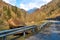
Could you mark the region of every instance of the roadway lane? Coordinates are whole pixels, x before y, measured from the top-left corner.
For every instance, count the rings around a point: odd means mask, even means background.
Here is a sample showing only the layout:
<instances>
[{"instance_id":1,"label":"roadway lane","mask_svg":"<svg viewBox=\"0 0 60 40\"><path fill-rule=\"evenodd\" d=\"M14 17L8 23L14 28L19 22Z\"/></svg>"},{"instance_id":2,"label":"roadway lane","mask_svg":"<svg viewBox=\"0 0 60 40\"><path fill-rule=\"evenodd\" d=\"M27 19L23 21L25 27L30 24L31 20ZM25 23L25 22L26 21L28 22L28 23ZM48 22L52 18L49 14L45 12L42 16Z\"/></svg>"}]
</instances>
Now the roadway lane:
<instances>
[{"instance_id":1,"label":"roadway lane","mask_svg":"<svg viewBox=\"0 0 60 40\"><path fill-rule=\"evenodd\" d=\"M43 29L37 34L30 37L24 40L60 40L60 23L52 23L50 26Z\"/></svg>"}]
</instances>

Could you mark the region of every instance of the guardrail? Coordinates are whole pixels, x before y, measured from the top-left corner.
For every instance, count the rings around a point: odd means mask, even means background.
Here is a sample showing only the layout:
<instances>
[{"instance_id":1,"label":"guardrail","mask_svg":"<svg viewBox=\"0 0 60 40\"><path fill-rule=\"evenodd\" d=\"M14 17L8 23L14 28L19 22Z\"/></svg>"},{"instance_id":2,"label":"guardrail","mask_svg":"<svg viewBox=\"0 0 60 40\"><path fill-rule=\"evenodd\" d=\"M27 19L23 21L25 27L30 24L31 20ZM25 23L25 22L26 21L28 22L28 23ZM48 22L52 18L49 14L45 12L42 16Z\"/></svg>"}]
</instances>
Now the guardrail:
<instances>
[{"instance_id":1,"label":"guardrail","mask_svg":"<svg viewBox=\"0 0 60 40\"><path fill-rule=\"evenodd\" d=\"M40 30L50 22L46 22L44 23L38 27L38 30Z\"/></svg>"},{"instance_id":2,"label":"guardrail","mask_svg":"<svg viewBox=\"0 0 60 40\"><path fill-rule=\"evenodd\" d=\"M0 31L0 38L3 38L2 39L3 40L7 40L6 37L7 36L15 34L19 32L22 32L24 35L25 38L25 32L28 30L32 29L32 32L36 32L35 31L36 26L34 25L32 26L27 26L19 28L12 29L8 30ZM43 27L47 25L49 22L45 22L44 24L40 25L40 27L38 27L39 30ZM1 40L1 39L0 39L0 40Z\"/></svg>"},{"instance_id":3,"label":"guardrail","mask_svg":"<svg viewBox=\"0 0 60 40\"><path fill-rule=\"evenodd\" d=\"M25 38L25 33L28 29L29 31L31 28L34 33L36 26L28 26L30 27L26 26L25 27L17 28L8 30L0 31L0 37L1 39L0 40L7 40L6 37L7 36L15 34L19 32L22 32L24 35Z\"/></svg>"},{"instance_id":4,"label":"guardrail","mask_svg":"<svg viewBox=\"0 0 60 40\"><path fill-rule=\"evenodd\" d=\"M44 23L38 27L38 30L42 29L42 28L47 26L48 24L53 23L59 24L60 22L60 21L46 21L44 22L43 20Z\"/></svg>"}]
</instances>

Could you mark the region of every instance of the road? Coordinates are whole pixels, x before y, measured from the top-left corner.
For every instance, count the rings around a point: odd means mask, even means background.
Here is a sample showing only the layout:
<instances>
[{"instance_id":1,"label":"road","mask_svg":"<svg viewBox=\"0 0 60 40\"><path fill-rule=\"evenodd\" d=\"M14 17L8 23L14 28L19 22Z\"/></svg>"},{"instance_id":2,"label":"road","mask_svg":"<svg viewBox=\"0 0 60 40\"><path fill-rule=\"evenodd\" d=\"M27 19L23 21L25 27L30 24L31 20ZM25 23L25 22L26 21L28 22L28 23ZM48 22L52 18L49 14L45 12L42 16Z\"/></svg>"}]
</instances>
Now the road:
<instances>
[{"instance_id":1,"label":"road","mask_svg":"<svg viewBox=\"0 0 60 40\"><path fill-rule=\"evenodd\" d=\"M52 23L50 26L43 29L37 34L30 37L24 40L60 40L60 23Z\"/></svg>"}]
</instances>

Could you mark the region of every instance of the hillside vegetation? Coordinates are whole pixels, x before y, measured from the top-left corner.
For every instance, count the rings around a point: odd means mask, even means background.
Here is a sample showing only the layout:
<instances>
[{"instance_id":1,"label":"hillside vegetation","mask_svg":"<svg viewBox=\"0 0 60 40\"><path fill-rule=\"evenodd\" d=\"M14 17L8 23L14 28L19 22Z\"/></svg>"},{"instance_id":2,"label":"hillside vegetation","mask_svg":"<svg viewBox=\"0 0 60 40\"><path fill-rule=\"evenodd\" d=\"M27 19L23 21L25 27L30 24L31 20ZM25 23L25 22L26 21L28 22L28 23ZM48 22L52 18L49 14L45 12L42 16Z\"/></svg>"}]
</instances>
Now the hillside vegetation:
<instances>
[{"instance_id":1,"label":"hillside vegetation","mask_svg":"<svg viewBox=\"0 0 60 40\"><path fill-rule=\"evenodd\" d=\"M9 5L11 4L6 3L1 0L0 1L0 29L1 27L0 31L2 29L6 30L4 29L10 29L8 28L12 25L13 26L20 26L25 25L23 26L27 25L25 23L27 12L25 10L18 8L15 6Z\"/></svg>"},{"instance_id":2,"label":"hillside vegetation","mask_svg":"<svg viewBox=\"0 0 60 40\"><path fill-rule=\"evenodd\" d=\"M60 0L52 0L52 1L47 4L46 4L39 9L38 9L29 15L28 20L29 21L35 21L33 22L37 23L46 19L50 18L54 18L58 16L60 16Z\"/></svg>"},{"instance_id":3,"label":"hillside vegetation","mask_svg":"<svg viewBox=\"0 0 60 40\"><path fill-rule=\"evenodd\" d=\"M15 6L9 5L11 4L6 3L1 0L0 1L0 27L2 31L2 29L6 30L4 29L9 29L10 25L11 27L15 26L13 27L19 26L32 25L39 25L43 22L41 21L45 21L45 19L54 18L60 16L60 0L53 0L47 4L46 4L40 8L35 10L33 13L29 14L24 10L19 8Z\"/></svg>"}]
</instances>

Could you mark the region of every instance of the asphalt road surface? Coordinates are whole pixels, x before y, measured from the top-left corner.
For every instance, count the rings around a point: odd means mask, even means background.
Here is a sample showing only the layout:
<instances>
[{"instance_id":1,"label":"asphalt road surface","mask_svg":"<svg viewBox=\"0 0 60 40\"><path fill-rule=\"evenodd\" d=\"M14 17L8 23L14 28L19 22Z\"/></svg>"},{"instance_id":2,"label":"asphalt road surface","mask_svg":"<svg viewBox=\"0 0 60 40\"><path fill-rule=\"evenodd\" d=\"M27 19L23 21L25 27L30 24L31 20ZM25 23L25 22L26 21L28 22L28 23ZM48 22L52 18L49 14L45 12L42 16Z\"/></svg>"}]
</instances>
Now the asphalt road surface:
<instances>
[{"instance_id":1,"label":"asphalt road surface","mask_svg":"<svg viewBox=\"0 0 60 40\"><path fill-rule=\"evenodd\" d=\"M37 34L30 37L24 40L60 40L60 23L52 23L50 26L43 29Z\"/></svg>"}]
</instances>

